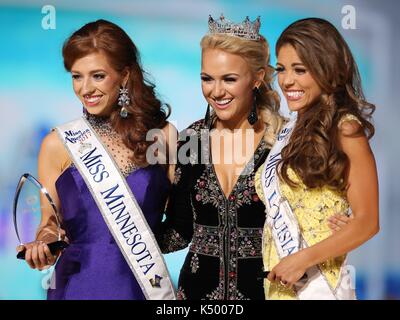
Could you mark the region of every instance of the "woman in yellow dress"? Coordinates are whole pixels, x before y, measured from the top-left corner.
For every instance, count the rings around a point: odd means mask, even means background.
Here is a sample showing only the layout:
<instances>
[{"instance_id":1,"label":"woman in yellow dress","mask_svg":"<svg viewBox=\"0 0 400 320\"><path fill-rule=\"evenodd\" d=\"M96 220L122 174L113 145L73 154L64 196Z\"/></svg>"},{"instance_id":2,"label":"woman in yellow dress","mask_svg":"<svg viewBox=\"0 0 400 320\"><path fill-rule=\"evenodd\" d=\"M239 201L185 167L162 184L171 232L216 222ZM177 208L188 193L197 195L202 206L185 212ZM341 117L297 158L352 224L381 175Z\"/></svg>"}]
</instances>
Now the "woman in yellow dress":
<instances>
[{"instance_id":1,"label":"woman in yellow dress","mask_svg":"<svg viewBox=\"0 0 400 320\"><path fill-rule=\"evenodd\" d=\"M265 163L257 173L256 181L258 193L266 205L266 221L263 238L263 252L264 268L269 272L264 284L266 299L355 299L354 285L351 281L355 270L346 264L346 254L365 242L379 231L378 204L378 184L375 160L368 141L374 133L374 127L369 121L375 106L365 100L356 63L346 42L334 26L323 19L311 18L297 21L285 29L276 44L278 82L286 99L290 110L297 113L297 118L288 122L277 137L277 142ZM353 218L333 235L329 228L330 222L350 213Z\"/></svg>"}]
</instances>

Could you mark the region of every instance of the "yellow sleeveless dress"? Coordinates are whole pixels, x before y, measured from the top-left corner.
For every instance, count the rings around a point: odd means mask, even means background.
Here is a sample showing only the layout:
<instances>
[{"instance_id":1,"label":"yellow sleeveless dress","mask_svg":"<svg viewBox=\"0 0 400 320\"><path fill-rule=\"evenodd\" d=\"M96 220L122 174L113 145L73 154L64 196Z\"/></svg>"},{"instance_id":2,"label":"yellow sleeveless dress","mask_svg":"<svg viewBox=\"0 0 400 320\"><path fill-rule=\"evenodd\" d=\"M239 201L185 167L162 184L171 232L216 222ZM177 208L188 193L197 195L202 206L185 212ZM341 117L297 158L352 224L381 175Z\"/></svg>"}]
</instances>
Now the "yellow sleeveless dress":
<instances>
[{"instance_id":1,"label":"yellow sleeveless dress","mask_svg":"<svg viewBox=\"0 0 400 320\"><path fill-rule=\"evenodd\" d=\"M328 226L328 218L335 214L346 214L349 209L349 204L344 193L325 187L311 189L305 186L293 170L289 168L288 173L289 178L298 184L298 188L293 188L280 180L280 187L282 194L288 201L294 214L298 220L301 234L309 247L329 237L332 233ZM335 289L339 281L341 267L347 255L328 260L318 265L318 267L333 290ZM268 226L266 225L263 232L263 260L265 270L271 270L280 260L278 255ZM272 283L265 278L264 283L265 298L270 300L291 299L297 299L296 292L278 283ZM264 194L261 181L261 175L263 166L262 165L256 173L255 180L257 193L265 204ZM359 121L356 117L351 115L345 117L340 121L339 125L344 121L354 120Z\"/></svg>"}]
</instances>

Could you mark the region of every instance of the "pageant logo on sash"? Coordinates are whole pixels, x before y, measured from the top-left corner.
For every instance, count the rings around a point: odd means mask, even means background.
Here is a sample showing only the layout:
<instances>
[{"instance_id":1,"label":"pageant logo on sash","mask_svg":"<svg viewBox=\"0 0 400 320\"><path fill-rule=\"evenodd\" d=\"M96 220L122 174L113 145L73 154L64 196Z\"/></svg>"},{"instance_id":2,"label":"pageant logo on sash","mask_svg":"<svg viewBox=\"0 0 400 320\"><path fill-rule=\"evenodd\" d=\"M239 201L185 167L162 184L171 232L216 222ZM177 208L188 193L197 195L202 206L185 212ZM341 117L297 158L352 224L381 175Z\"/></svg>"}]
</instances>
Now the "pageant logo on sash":
<instances>
[{"instance_id":1,"label":"pageant logo on sash","mask_svg":"<svg viewBox=\"0 0 400 320\"><path fill-rule=\"evenodd\" d=\"M283 128L285 129L282 129L280 133L279 132L278 136L277 140L279 141L283 141L281 140L285 139L286 135L287 137L288 135L291 131L293 129L289 128L291 129L287 128Z\"/></svg>"},{"instance_id":2,"label":"pageant logo on sash","mask_svg":"<svg viewBox=\"0 0 400 320\"><path fill-rule=\"evenodd\" d=\"M82 142L88 139L89 138L91 134L89 129L87 129L82 131L80 130L76 131L72 130L68 130L64 132L64 141L69 142L74 144L78 142Z\"/></svg>"},{"instance_id":3,"label":"pageant logo on sash","mask_svg":"<svg viewBox=\"0 0 400 320\"><path fill-rule=\"evenodd\" d=\"M78 152L81 154L83 154L87 149L91 149L92 148L92 144L90 143L85 143L81 142Z\"/></svg>"},{"instance_id":4,"label":"pageant logo on sash","mask_svg":"<svg viewBox=\"0 0 400 320\"><path fill-rule=\"evenodd\" d=\"M134 196L112 158L95 133L84 119L79 119L57 128L62 138L62 133L79 133L74 135L75 139L65 139L65 144L75 164L85 181L94 198L105 221L142 289L143 293L147 299L168 300L175 300L175 291L163 258L154 236ZM81 143L76 144L77 140Z\"/></svg>"},{"instance_id":5,"label":"pageant logo on sash","mask_svg":"<svg viewBox=\"0 0 400 320\"><path fill-rule=\"evenodd\" d=\"M150 282L153 287L161 288L159 287L161 287L160 282L162 278L162 277L156 274L154 278L155 279L149 279Z\"/></svg>"}]
</instances>

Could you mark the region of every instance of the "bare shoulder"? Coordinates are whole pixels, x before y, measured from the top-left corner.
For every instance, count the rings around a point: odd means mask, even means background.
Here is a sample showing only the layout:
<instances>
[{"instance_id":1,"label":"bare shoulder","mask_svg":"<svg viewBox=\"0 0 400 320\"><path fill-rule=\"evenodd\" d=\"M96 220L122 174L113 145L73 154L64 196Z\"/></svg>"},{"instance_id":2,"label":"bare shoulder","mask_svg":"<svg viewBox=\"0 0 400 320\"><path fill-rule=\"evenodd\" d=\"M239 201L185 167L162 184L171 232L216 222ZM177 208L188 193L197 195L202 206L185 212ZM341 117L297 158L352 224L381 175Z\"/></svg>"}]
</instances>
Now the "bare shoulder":
<instances>
[{"instance_id":1,"label":"bare shoulder","mask_svg":"<svg viewBox=\"0 0 400 320\"><path fill-rule=\"evenodd\" d=\"M47 153L61 153L66 150L65 149L63 144L56 131L52 130L51 132L46 135L42 141L41 147L41 151L43 151Z\"/></svg>"},{"instance_id":2,"label":"bare shoulder","mask_svg":"<svg viewBox=\"0 0 400 320\"><path fill-rule=\"evenodd\" d=\"M61 169L70 162L68 153L63 144L56 131L52 130L49 134L46 135L42 141L39 156L39 160L44 160L46 163L50 163L57 167Z\"/></svg>"},{"instance_id":3,"label":"bare shoulder","mask_svg":"<svg viewBox=\"0 0 400 320\"><path fill-rule=\"evenodd\" d=\"M168 122L167 123L162 129L165 139L167 144L172 144L172 145L176 144L177 136L178 132L177 129L172 123Z\"/></svg>"},{"instance_id":4,"label":"bare shoulder","mask_svg":"<svg viewBox=\"0 0 400 320\"><path fill-rule=\"evenodd\" d=\"M177 132L177 128L171 123L167 121L167 123L162 129L165 135L167 135L171 133L175 133Z\"/></svg>"},{"instance_id":5,"label":"bare shoulder","mask_svg":"<svg viewBox=\"0 0 400 320\"><path fill-rule=\"evenodd\" d=\"M175 170L176 156L177 147L178 133L177 129L172 123L168 122L167 123L163 128L162 128L165 140L166 145L168 149L167 154L168 154L167 165L168 163L167 173L170 181L173 182Z\"/></svg>"},{"instance_id":6,"label":"bare shoulder","mask_svg":"<svg viewBox=\"0 0 400 320\"><path fill-rule=\"evenodd\" d=\"M365 156L373 154L372 153L369 143L362 126L359 120L349 119L340 123L339 130L339 141L341 148L347 155L350 159L357 159L357 161L362 159L366 160Z\"/></svg>"}]
</instances>

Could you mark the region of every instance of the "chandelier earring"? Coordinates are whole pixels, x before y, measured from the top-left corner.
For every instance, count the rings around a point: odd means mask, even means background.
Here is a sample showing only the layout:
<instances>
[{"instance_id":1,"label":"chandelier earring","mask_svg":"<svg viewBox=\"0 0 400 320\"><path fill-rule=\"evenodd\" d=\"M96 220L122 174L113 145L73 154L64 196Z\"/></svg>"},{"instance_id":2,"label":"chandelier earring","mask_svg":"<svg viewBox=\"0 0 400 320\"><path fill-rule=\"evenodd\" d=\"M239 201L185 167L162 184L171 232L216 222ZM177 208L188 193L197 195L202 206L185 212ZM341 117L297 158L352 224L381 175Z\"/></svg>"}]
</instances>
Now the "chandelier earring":
<instances>
[{"instance_id":1,"label":"chandelier earring","mask_svg":"<svg viewBox=\"0 0 400 320\"><path fill-rule=\"evenodd\" d=\"M129 113L126 107L130 105L130 98L128 93L128 89L125 86L119 89L118 105L121 106L120 114L121 118L127 118Z\"/></svg>"}]
</instances>

